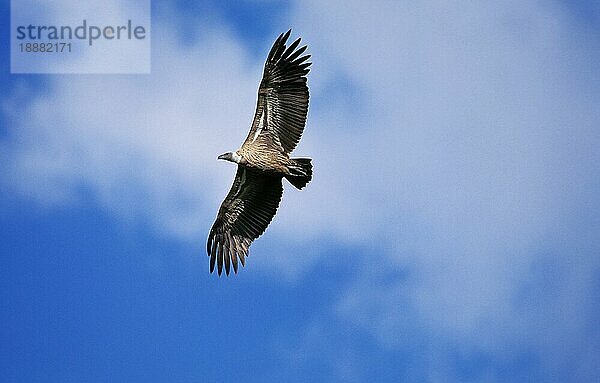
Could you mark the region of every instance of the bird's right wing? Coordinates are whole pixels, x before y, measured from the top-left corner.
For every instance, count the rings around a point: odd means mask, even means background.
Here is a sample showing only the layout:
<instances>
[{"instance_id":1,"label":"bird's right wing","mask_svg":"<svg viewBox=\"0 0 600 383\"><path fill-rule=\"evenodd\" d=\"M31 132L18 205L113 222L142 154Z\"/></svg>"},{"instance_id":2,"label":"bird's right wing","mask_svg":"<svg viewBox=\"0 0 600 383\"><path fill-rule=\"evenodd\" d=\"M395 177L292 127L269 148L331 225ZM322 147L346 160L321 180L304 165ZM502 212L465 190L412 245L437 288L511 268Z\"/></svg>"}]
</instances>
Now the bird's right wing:
<instances>
[{"instance_id":1,"label":"bird's right wing","mask_svg":"<svg viewBox=\"0 0 600 383\"><path fill-rule=\"evenodd\" d=\"M259 174L242 166L238 166L237 172L232 186L227 196L221 205L216 219L210 231L207 243L207 252L210 257L210 273L214 271L215 262L218 267L218 275L222 274L223 263L228 276L231 262L236 273L238 268L237 257L244 266L250 244L264 232L274 216L279 205L283 191L281 177Z\"/></svg>"}]
</instances>

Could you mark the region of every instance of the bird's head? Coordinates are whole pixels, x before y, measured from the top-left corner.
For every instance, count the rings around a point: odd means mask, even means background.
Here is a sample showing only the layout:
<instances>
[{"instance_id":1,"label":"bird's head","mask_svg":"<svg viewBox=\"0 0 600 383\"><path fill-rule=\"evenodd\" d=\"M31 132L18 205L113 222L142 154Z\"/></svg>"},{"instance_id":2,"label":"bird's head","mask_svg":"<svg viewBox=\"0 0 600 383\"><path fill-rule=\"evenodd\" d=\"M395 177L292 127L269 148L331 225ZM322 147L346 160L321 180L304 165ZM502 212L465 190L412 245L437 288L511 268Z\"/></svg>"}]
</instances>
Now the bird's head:
<instances>
[{"instance_id":1,"label":"bird's head","mask_svg":"<svg viewBox=\"0 0 600 383\"><path fill-rule=\"evenodd\" d=\"M242 157L235 152L228 152L218 156L218 159L225 160L232 162L239 163Z\"/></svg>"}]
</instances>

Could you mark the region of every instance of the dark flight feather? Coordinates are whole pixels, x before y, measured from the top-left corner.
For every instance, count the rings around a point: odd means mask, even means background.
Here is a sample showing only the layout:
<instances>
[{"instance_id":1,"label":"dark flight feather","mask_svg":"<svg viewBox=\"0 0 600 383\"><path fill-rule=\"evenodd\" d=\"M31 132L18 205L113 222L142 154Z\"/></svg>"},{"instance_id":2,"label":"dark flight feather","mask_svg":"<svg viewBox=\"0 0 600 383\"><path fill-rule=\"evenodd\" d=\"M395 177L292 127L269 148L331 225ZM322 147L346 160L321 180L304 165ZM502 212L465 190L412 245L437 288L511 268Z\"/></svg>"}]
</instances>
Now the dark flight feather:
<instances>
[{"instance_id":1,"label":"dark flight feather","mask_svg":"<svg viewBox=\"0 0 600 383\"><path fill-rule=\"evenodd\" d=\"M226 274L229 275L231 263L236 274L238 269L238 257L244 267L249 247L252 241L260 236L265 230L274 216L279 205L283 191L282 184L282 177L260 174L254 171L238 165L237 173L229 193L221 205L217 218L211 229L207 243L207 251L210 258L210 271L214 272L216 262L218 274L221 275L224 266Z\"/></svg>"}]
</instances>

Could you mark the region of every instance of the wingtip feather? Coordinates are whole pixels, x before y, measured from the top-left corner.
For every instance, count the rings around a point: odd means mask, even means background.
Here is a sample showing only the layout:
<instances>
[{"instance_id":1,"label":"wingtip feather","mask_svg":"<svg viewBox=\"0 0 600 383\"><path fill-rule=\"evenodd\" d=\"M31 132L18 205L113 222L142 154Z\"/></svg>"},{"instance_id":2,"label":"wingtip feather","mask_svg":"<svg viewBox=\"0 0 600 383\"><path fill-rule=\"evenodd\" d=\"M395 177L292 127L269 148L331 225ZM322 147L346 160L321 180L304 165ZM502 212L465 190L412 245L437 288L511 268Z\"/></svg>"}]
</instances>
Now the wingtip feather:
<instances>
[{"instance_id":1,"label":"wingtip feather","mask_svg":"<svg viewBox=\"0 0 600 383\"><path fill-rule=\"evenodd\" d=\"M219 239L219 244L217 252L217 263L218 273L219 277L222 273L223 267L223 245L221 241Z\"/></svg>"},{"instance_id":2,"label":"wingtip feather","mask_svg":"<svg viewBox=\"0 0 600 383\"><path fill-rule=\"evenodd\" d=\"M226 275L229 276L230 270L230 256L231 250L227 236L224 236L224 242L225 240L224 249L224 258Z\"/></svg>"}]
</instances>

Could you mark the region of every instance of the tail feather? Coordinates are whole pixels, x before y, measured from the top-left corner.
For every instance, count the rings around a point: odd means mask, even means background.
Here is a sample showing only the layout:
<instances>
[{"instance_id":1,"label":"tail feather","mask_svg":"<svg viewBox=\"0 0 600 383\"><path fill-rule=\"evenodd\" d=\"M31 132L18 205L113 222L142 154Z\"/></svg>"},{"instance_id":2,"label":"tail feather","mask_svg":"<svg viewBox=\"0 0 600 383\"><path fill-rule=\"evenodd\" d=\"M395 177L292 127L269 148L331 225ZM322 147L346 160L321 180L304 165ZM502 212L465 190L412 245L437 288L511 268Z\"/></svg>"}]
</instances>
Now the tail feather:
<instances>
[{"instance_id":1,"label":"tail feather","mask_svg":"<svg viewBox=\"0 0 600 383\"><path fill-rule=\"evenodd\" d=\"M290 174L286 176L287 180L298 189L305 187L312 178L312 164L310 158L294 158L296 159L291 159L292 163L288 168L290 172Z\"/></svg>"}]
</instances>

